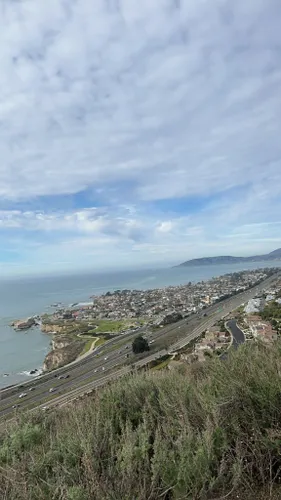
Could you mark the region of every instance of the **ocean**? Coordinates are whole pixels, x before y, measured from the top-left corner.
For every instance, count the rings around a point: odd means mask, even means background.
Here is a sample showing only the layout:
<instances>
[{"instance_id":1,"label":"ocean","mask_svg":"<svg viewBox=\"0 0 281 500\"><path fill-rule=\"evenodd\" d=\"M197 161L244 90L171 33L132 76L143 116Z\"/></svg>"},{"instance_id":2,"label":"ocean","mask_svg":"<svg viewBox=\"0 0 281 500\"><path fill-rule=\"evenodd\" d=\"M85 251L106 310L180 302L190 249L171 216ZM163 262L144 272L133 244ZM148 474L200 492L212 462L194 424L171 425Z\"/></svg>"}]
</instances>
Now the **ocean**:
<instances>
[{"instance_id":1,"label":"ocean","mask_svg":"<svg viewBox=\"0 0 281 500\"><path fill-rule=\"evenodd\" d=\"M271 263L265 262L241 264L204 266L187 268L172 268L152 270L145 270L69 276L2 280L0 284L0 387L4 387L14 383L26 380L30 377L29 372L33 369L41 370L44 358L50 349L51 337L43 333L37 328L16 332L9 325L12 320L24 318L33 315L51 311L50 304L59 303L66 305L78 302L89 302L90 296L101 294L118 289L145 289L158 288L171 285L177 285L205 280L231 272L236 272L246 269L253 269L267 267L281 267L281 261Z\"/></svg>"}]
</instances>

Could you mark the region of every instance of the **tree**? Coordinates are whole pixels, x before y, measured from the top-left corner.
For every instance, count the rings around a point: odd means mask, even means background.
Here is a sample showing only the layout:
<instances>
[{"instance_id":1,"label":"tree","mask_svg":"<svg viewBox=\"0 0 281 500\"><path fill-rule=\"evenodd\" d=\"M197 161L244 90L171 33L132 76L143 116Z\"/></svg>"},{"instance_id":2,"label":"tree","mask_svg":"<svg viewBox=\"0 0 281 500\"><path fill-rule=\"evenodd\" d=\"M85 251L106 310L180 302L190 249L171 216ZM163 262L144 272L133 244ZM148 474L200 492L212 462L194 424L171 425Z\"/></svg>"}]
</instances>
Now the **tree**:
<instances>
[{"instance_id":1,"label":"tree","mask_svg":"<svg viewBox=\"0 0 281 500\"><path fill-rule=\"evenodd\" d=\"M134 354L136 354L144 352L149 350L149 345L147 339L141 336L139 336L135 338L132 344L132 349Z\"/></svg>"}]
</instances>

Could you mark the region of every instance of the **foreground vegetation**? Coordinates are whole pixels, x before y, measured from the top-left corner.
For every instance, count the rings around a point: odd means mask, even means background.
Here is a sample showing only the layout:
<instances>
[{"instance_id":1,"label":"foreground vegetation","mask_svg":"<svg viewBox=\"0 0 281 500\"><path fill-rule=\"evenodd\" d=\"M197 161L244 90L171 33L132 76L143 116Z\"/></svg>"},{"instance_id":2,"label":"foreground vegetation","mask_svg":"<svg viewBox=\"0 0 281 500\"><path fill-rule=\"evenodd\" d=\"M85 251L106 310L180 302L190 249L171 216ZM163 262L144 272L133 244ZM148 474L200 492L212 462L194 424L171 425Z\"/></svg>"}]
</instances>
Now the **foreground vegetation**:
<instances>
[{"instance_id":1,"label":"foreground vegetation","mask_svg":"<svg viewBox=\"0 0 281 500\"><path fill-rule=\"evenodd\" d=\"M268 303L264 309L260 314L260 315L263 319L271 322L273 328L280 334L281 334L281 304L280 304L275 301L273 301Z\"/></svg>"},{"instance_id":2,"label":"foreground vegetation","mask_svg":"<svg viewBox=\"0 0 281 500\"><path fill-rule=\"evenodd\" d=\"M193 364L176 373L167 371L139 374L116 382L76 405L48 414L39 413L20 416L14 425L2 434L0 444L0 498L7 500L93 500L219 499L280 498L279 482L281 477L281 344L268 349L261 345L249 344L230 355L226 363L214 358L201 365Z\"/></svg>"}]
</instances>

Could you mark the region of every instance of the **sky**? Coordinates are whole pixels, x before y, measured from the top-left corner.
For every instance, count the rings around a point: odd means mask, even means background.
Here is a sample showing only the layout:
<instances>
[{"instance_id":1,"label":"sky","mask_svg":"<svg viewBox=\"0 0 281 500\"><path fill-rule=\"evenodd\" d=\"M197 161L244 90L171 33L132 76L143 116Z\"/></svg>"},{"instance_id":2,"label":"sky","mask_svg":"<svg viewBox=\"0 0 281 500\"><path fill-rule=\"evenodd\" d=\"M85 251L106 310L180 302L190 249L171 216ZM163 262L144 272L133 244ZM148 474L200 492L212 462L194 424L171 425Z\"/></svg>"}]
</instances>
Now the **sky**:
<instances>
[{"instance_id":1,"label":"sky","mask_svg":"<svg viewBox=\"0 0 281 500\"><path fill-rule=\"evenodd\" d=\"M12 275L106 270L171 265L191 258L218 255L251 255L270 251L281 246L281 97L281 0L122 0L83 0L2 0L0 7L0 270L1 276Z\"/></svg>"}]
</instances>

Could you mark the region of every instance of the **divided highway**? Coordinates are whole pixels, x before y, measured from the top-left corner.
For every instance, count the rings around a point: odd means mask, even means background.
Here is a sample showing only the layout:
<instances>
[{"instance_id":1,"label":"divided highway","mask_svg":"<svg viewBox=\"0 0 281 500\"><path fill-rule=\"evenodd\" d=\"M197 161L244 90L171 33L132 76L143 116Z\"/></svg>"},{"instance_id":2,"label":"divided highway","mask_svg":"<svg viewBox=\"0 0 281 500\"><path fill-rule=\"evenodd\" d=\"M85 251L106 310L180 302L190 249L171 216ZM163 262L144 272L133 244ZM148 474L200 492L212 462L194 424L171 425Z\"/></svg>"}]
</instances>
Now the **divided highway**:
<instances>
[{"instance_id":1,"label":"divided highway","mask_svg":"<svg viewBox=\"0 0 281 500\"><path fill-rule=\"evenodd\" d=\"M136 333L131 332L111 340L91 353L87 357L55 371L39 377L35 380L4 389L0 391L0 419L11 419L16 412L25 409L48 407L67 404L88 391L99 387L128 373L132 370L132 362L135 368L141 367L165 354L179 350L201 335L204 331L237 307L248 300L280 278L281 273L279 272L251 289L212 306L198 314L194 314L188 318L150 333L148 339L151 344L151 354L141 359L133 355L131 351L131 342L136 335L143 334L146 329L142 328ZM23 393L26 394L22 398L18 397ZM19 405L18 409L13 407Z\"/></svg>"}]
</instances>

